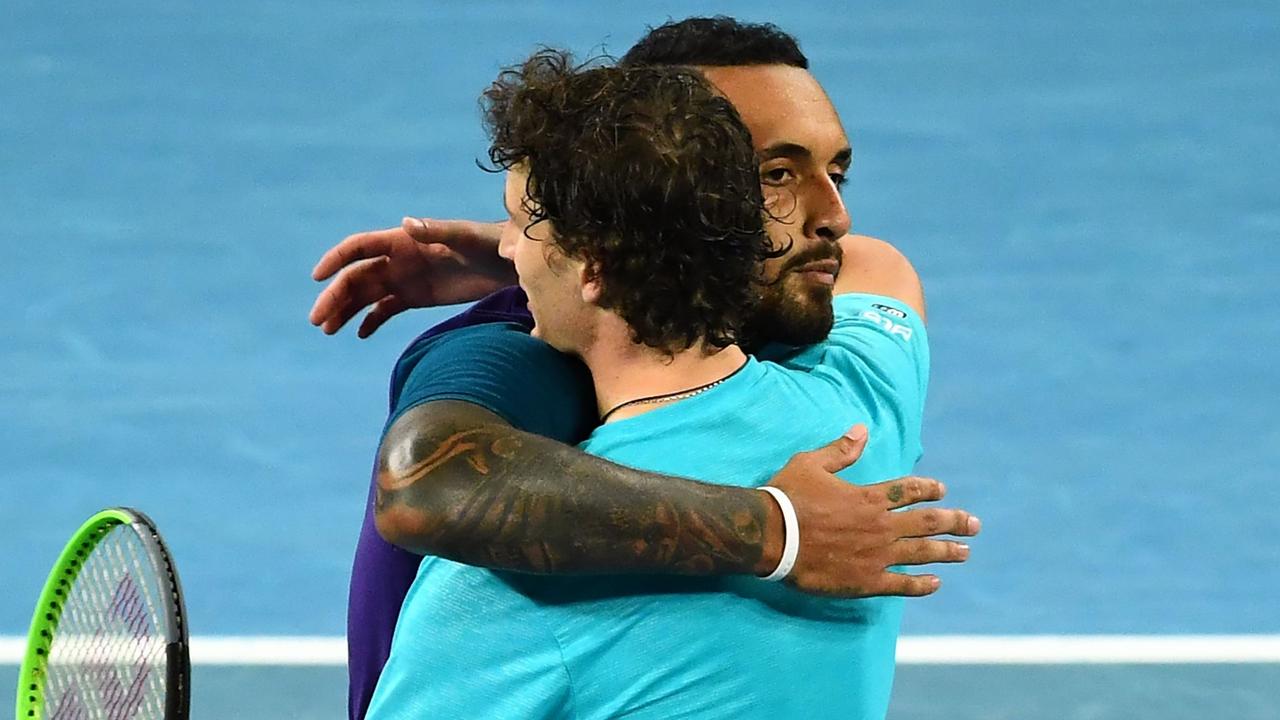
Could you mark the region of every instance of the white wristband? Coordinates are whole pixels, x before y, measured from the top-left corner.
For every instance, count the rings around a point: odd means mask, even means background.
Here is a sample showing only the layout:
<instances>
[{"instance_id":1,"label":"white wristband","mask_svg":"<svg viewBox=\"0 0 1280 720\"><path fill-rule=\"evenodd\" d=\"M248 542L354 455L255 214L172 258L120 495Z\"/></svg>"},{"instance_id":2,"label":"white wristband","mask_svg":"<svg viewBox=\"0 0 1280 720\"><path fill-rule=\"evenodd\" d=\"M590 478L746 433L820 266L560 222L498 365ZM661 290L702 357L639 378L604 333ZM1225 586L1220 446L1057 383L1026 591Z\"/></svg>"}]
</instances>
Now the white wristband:
<instances>
[{"instance_id":1,"label":"white wristband","mask_svg":"<svg viewBox=\"0 0 1280 720\"><path fill-rule=\"evenodd\" d=\"M793 505L788 496L779 488L765 485L758 488L770 494L777 502L781 510L784 521L784 545L780 561L776 569L770 575L761 578L766 581L775 582L785 579L793 569L798 555L800 536L798 519Z\"/></svg>"}]
</instances>

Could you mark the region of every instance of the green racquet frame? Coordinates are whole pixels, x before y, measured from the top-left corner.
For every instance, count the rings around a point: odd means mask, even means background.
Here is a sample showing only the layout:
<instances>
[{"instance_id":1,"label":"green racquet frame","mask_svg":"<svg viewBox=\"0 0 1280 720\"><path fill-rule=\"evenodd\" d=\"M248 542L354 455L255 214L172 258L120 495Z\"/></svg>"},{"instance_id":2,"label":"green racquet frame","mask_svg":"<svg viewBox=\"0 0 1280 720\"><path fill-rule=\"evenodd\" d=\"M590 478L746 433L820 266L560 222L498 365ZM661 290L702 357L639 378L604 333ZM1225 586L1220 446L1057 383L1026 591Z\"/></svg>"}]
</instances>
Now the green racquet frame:
<instances>
[{"instance_id":1,"label":"green racquet frame","mask_svg":"<svg viewBox=\"0 0 1280 720\"><path fill-rule=\"evenodd\" d=\"M46 671L51 647L70 591L90 553L110 531L122 525L130 525L146 547L148 559L159 578L166 579L169 584L165 595L170 601L165 615L167 624L165 720L185 720L189 714L189 659L186 611L178 575L165 545L151 520L144 514L134 509L119 507L102 510L85 521L64 547L45 583L34 611L25 652L18 679L16 720L43 720Z\"/></svg>"}]
</instances>

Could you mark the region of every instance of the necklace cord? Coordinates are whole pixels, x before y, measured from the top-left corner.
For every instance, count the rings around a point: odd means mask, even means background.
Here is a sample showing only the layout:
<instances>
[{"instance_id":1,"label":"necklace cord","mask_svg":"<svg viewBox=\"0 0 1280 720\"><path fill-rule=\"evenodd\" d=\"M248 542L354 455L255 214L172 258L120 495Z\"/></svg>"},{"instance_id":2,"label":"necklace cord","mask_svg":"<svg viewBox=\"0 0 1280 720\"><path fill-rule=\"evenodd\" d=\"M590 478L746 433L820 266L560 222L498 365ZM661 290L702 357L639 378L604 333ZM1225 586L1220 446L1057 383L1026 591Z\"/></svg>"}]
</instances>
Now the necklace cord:
<instances>
[{"instance_id":1,"label":"necklace cord","mask_svg":"<svg viewBox=\"0 0 1280 720\"><path fill-rule=\"evenodd\" d=\"M649 404L666 401L684 399L702 393L731 379L745 368L750 360L746 360L737 368L727 375L709 383L689 389L634 399L618 404L606 412L599 421L603 424L612 415L620 409L634 405Z\"/></svg>"}]
</instances>

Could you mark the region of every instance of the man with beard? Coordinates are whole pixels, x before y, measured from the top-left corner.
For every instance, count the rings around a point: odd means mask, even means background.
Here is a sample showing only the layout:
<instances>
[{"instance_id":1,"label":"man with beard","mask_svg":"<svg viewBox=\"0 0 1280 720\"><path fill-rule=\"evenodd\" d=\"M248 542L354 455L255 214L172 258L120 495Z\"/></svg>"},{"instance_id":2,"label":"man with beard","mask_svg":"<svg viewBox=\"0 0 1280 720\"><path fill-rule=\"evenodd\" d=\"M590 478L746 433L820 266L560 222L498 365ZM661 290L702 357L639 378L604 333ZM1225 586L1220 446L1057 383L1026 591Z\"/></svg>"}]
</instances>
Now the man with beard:
<instances>
[{"instance_id":1,"label":"man with beard","mask_svg":"<svg viewBox=\"0 0 1280 720\"><path fill-rule=\"evenodd\" d=\"M534 343L496 357L493 339L516 346L530 324L519 293L508 290L414 342L398 364L393 384L392 415L379 452L379 474L397 491L382 494L376 518L383 535L412 551L488 567L547 574L599 573L766 574L777 565L785 542L780 508L760 490L708 485L634 471L581 454L548 438L576 443L598 420L585 376ZM624 58L625 65L696 65L738 109L750 130L761 161L759 177L777 221L770 226L789 254L768 260L761 305L747 324L747 338L758 350L795 368L813 370L824 353L821 341L831 325L832 287L902 299L863 311L900 337L924 309L918 280L906 259L881 241L847 234L849 221L838 192L851 155L838 119L793 39L769 26L744 25L722 18L688 20L655 29ZM799 455L769 482L790 494L803 532L790 584L806 592L857 597L888 594L923 595L937 589L937 578L888 573L889 566L963 559L968 549L927 536L977 533L977 520L960 511L925 509L894 513L893 509L942 496L940 484L918 477L859 487L829 476L860 454L866 438L856 433L814 454ZM319 300L312 319L331 333L364 305L378 300L361 334L405 307L466 300L511 281L510 266L493 260L499 227L470 223L405 224L424 244L397 230L354 237L331 251L316 269L319 277L353 261ZM419 556L389 546L373 531L373 495L353 574L349 625L353 716L360 716L381 668L402 599L416 572ZM922 325L913 340L924 345Z\"/></svg>"},{"instance_id":2,"label":"man with beard","mask_svg":"<svg viewBox=\"0 0 1280 720\"><path fill-rule=\"evenodd\" d=\"M712 485L757 487L790 456L860 422L875 428L876 438L841 478L850 482L907 473L918 457L928 354L920 318L898 298L847 292L838 251L814 252L782 233L766 234L764 220L781 198L761 189L750 135L731 105L694 70L673 67L575 68L567 54L547 49L502 74L484 94L493 165L507 171L504 199L509 217L499 252L513 261L534 322L532 336L583 361L590 373L600 422L581 448L631 467L696 477ZM369 709L369 718L430 717L537 718L828 718L871 720L885 716L892 682L901 598L823 599L745 575L698 578L614 576L550 578L497 571L433 557L424 560L403 606L389 658ZM793 369L749 358L737 343L761 298L760 283L785 284L798 275L804 302L825 302L831 331L811 369ZM416 500L417 466L403 473L392 466L378 478L380 502L413 519L389 524L429 530L434 515L466 512L464 504L424 507ZM791 573L804 532L784 488L766 485L784 520L782 556L763 580L781 580ZM472 437L449 450L483 466L506 451ZM789 253L802 261L778 277L763 262ZM889 310L900 315L901 324L878 321ZM958 551L928 559L959 560Z\"/></svg>"}]
</instances>

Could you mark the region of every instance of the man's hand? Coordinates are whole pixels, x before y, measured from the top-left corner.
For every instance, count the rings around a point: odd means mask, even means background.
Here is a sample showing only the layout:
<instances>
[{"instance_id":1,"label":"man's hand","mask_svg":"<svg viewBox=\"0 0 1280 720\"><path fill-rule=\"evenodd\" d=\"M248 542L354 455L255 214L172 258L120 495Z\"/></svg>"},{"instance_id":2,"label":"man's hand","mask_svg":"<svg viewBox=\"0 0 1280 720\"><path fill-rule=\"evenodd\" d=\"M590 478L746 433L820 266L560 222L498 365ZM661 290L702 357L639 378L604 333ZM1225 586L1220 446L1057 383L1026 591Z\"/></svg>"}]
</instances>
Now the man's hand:
<instances>
[{"instance_id":1,"label":"man's hand","mask_svg":"<svg viewBox=\"0 0 1280 720\"><path fill-rule=\"evenodd\" d=\"M967 544L934 538L939 535L974 536L980 531L979 519L962 510L927 508L894 511L920 502L941 500L946 488L937 480L911 476L865 486L852 485L832 475L856 462L867 443L867 429L859 424L845 436L822 448L796 455L767 483L785 491L795 507L800 531L800 546L796 563L786 582L804 592L850 598L887 595L922 596L936 592L941 581L934 575L909 575L890 571L891 566L962 562L970 556ZM771 498L765 499L774 505L766 529L766 546L756 574L769 574L780 560L783 534L781 512Z\"/></svg>"},{"instance_id":2,"label":"man's hand","mask_svg":"<svg viewBox=\"0 0 1280 720\"><path fill-rule=\"evenodd\" d=\"M325 253L313 270L313 279L322 281L338 274L319 295L309 315L310 322L332 335L363 309L373 306L360 325L358 336L366 339L390 318L408 309L474 301L517 281L512 265L496 254L503 224L453 220L445 221L405 217L400 227L364 232L349 236Z\"/></svg>"}]
</instances>

